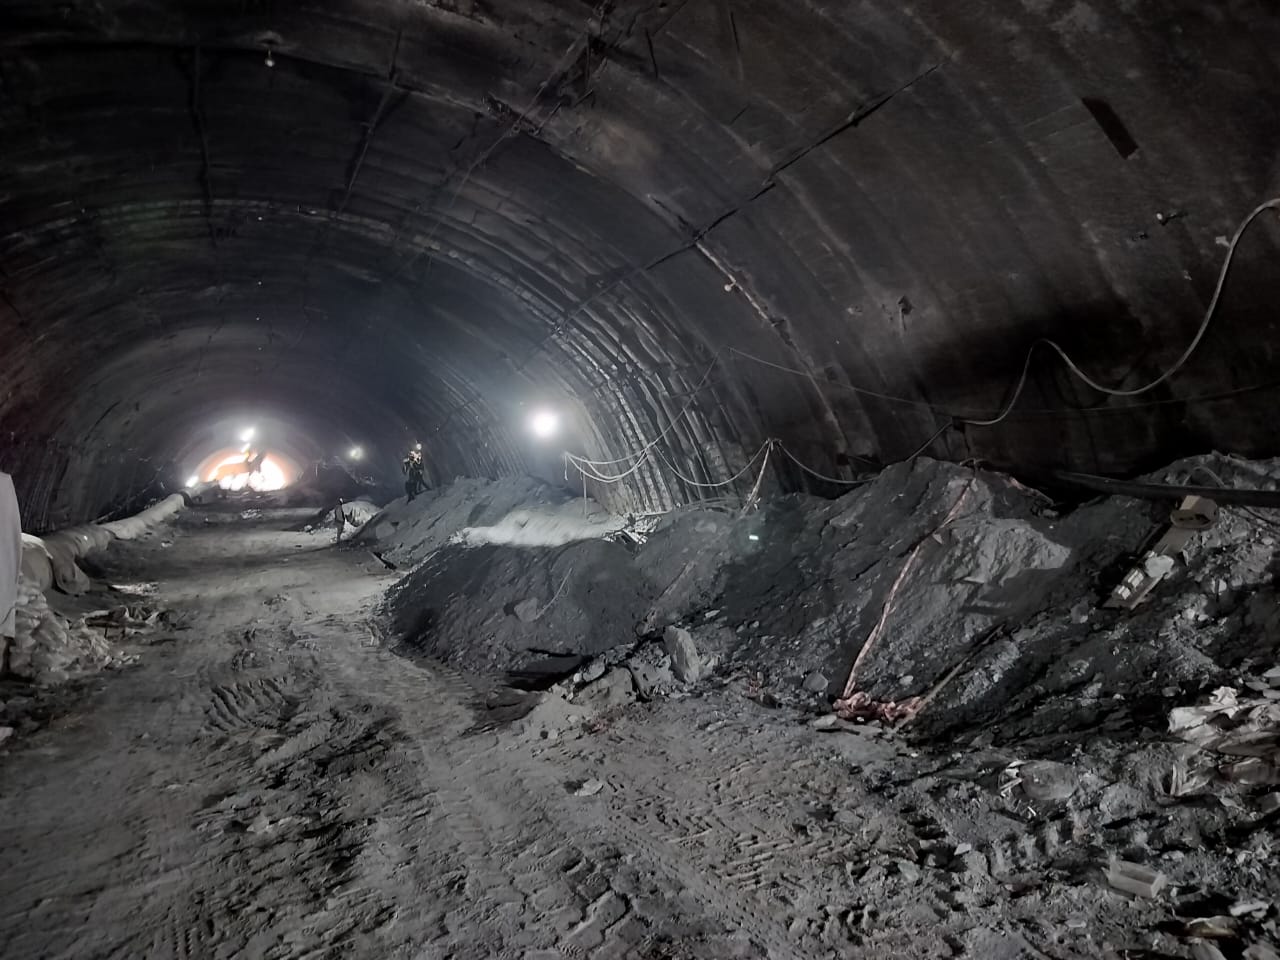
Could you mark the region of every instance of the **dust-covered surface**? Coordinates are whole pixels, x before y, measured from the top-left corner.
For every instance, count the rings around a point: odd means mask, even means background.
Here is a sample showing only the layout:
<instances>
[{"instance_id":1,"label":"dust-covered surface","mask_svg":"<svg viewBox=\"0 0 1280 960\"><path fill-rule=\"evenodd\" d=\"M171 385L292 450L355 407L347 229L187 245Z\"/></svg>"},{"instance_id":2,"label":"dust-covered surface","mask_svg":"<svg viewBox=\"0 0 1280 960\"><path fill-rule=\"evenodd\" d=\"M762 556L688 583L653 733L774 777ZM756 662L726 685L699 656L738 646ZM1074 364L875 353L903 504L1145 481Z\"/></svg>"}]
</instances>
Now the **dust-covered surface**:
<instances>
[{"instance_id":1,"label":"dust-covered surface","mask_svg":"<svg viewBox=\"0 0 1280 960\"><path fill-rule=\"evenodd\" d=\"M427 562L393 574L361 544L336 546L294 530L307 511L186 515L170 548L146 542L106 556L100 574L122 585L148 584L148 603L178 615L188 628L46 710L40 726L10 738L0 759L0 814L9 831L0 851L0 951L6 958L127 956L612 957L1193 958L1267 959L1278 941L1280 785L1267 781L1276 657L1270 519L1228 510L1212 530L1197 535L1147 605L1131 614L1097 606L1161 519L1161 509L1129 500L1105 500L1065 514L1001 477L921 461L835 503L790 497L751 514L682 510L649 534L536 548L448 543L463 526L496 526L526 498L472 522L462 493L439 518L418 510L421 541L401 538L396 549ZM951 680L903 727L841 721L829 710L855 656L883 618L876 642L859 667L858 688L897 702ZM1254 750L1248 777L1236 777L1241 743ZM1214 462L1217 475L1236 483L1234 465Z\"/></svg>"},{"instance_id":2,"label":"dust-covered surface","mask_svg":"<svg viewBox=\"0 0 1280 960\"><path fill-rule=\"evenodd\" d=\"M364 528L359 541L375 545L383 556L403 567L416 564L459 534L464 528L497 524L514 511L540 507L555 508L569 500L566 495L540 481L530 478L514 478L497 481L461 478L446 486L426 491L410 502L402 497L390 504Z\"/></svg>"},{"instance_id":3,"label":"dust-covered surface","mask_svg":"<svg viewBox=\"0 0 1280 960\"><path fill-rule=\"evenodd\" d=\"M746 513L687 508L671 514L639 545L629 538L584 541L549 550L430 542L429 558L392 589L387 607L392 639L417 652L470 669L526 669L545 653L591 656L658 636L670 624L687 629L698 647L728 670L750 674L784 699L823 679L816 692L840 695L858 659L853 686L879 702L931 697L918 724L931 732L996 723L1021 736L1084 728L1195 689L1213 676L1225 681L1247 655L1274 656L1280 623L1271 579L1276 536L1271 520L1256 511L1224 510L1216 526L1192 539L1172 573L1137 612L1101 609L1101 604L1150 538L1168 524L1169 506L1112 496L1066 512L1005 476L927 460L890 468L873 482L833 502L793 495ZM1168 476L1186 480L1198 465L1210 466L1194 482L1274 483L1275 466L1212 458L1171 467ZM434 528L430 513L418 522Z\"/></svg>"}]
</instances>

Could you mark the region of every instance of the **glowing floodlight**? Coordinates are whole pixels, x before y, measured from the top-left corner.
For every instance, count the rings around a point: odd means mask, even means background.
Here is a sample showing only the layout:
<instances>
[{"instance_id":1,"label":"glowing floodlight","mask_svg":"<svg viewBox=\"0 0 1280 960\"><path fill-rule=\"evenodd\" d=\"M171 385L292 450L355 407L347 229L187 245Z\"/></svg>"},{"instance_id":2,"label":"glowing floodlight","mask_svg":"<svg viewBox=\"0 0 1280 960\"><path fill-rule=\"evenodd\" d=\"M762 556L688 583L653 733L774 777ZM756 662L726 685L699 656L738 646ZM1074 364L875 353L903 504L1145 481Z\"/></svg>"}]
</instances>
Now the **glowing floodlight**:
<instances>
[{"instance_id":1,"label":"glowing floodlight","mask_svg":"<svg viewBox=\"0 0 1280 960\"><path fill-rule=\"evenodd\" d=\"M362 447L358 446L354 446L349 450L348 455L349 459L354 460L359 460L363 458L364 454Z\"/></svg>"},{"instance_id":2,"label":"glowing floodlight","mask_svg":"<svg viewBox=\"0 0 1280 960\"><path fill-rule=\"evenodd\" d=\"M556 412L544 409L534 412L529 419L529 430L540 439L547 439L553 436L560 430L560 417Z\"/></svg>"},{"instance_id":3,"label":"glowing floodlight","mask_svg":"<svg viewBox=\"0 0 1280 960\"><path fill-rule=\"evenodd\" d=\"M198 485L199 481L199 476L193 475L187 478L186 487L192 488Z\"/></svg>"},{"instance_id":4,"label":"glowing floodlight","mask_svg":"<svg viewBox=\"0 0 1280 960\"><path fill-rule=\"evenodd\" d=\"M247 427L240 433L240 439L242 443L249 443L254 437L256 433L256 429L253 427Z\"/></svg>"}]
</instances>

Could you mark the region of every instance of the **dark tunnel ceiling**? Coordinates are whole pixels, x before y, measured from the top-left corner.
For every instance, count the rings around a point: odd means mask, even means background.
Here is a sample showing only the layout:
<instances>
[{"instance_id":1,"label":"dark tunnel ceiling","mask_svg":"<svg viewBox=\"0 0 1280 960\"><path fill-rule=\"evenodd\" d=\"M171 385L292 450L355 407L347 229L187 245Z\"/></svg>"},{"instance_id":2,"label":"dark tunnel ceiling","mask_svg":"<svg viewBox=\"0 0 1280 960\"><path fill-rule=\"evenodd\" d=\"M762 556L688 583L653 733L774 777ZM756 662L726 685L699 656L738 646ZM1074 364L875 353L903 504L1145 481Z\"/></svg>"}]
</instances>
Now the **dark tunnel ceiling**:
<instances>
[{"instance_id":1,"label":"dark tunnel ceiling","mask_svg":"<svg viewBox=\"0 0 1280 960\"><path fill-rule=\"evenodd\" d=\"M952 411L999 410L1034 338L1052 335L1100 380L1143 383L1186 346L1207 304L1228 237L1243 214L1280 187L1280 15L1268 0L1024 0L1020 2L721 0L651 2L46 2L0 5L0 322L4 330L0 423L30 473L38 447L152 461L192 455L189 439L233 397L295 422L319 449L358 436L390 458L408 438L423 437L441 475L526 470L532 455L516 413L533 396L576 402L584 452L619 457L664 427L719 357L688 415L670 435L669 456L712 480L771 435L827 473L907 456L948 420L921 403ZM929 447L933 455L1120 471L1198 447L1277 452L1271 391L1274 374L1277 233L1273 217L1245 237L1215 326L1186 370L1133 409L1094 393L1043 355L1016 412L998 427L951 429ZM642 502L689 496L664 470L636 475ZM726 352L730 346L811 375L782 372ZM95 496L120 492L98 476Z\"/></svg>"}]
</instances>

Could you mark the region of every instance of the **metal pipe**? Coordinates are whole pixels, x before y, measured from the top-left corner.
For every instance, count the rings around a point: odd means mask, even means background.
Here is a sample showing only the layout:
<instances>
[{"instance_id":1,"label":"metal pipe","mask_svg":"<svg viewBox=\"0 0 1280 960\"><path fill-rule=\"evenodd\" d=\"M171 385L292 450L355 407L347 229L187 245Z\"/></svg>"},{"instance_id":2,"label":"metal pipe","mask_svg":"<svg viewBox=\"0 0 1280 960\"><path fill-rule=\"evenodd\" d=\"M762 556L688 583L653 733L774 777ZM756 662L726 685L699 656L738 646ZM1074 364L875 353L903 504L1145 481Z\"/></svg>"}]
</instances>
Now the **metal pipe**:
<instances>
[{"instance_id":1,"label":"metal pipe","mask_svg":"<svg viewBox=\"0 0 1280 960\"><path fill-rule=\"evenodd\" d=\"M1270 508L1280 508L1280 491L1265 490L1250 488L1218 487L1119 480L1088 474L1063 471L1055 471L1048 475L1056 482L1081 489L1113 495L1122 495L1149 500L1176 500L1188 496L1200 496L1216 502L1221 505L1239 505Z\"/></svg>"}]
</instances>

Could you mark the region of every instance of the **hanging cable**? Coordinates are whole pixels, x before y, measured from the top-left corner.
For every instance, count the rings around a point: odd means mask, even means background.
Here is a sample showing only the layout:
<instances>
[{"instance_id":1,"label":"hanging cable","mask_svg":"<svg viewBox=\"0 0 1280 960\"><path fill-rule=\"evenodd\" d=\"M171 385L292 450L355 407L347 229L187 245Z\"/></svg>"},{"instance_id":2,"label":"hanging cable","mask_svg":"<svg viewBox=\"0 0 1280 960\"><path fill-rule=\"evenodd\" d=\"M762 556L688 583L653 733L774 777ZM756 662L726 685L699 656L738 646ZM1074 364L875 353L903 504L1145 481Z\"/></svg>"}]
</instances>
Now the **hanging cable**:
<instances>
[{"instance_id":1,"label":"hanging cable","mask_svg":"<svg viewBox=\"0 0 1280 960\"><path fill-rule=\"evenodd\" d=\"M872 478L853 480L841 479L827 476L814 470L803 463L780 442L777 447L801 469L807 473L819 479L832 483L852 486L868 483Z\"/></svg>"},{"instance_id":2,"label":"hanging cable","mask_svg":"<svg viewBox=\"0 0 1280 960\"><path fill-rule=\"evenodd\" d=\"M650 459L651 445L644 452L638 461L627 470L619 474L608 476L597 471L591 462L578 457L570 453L566 453L567 461L571 463L585 476L602 483L609 484L616 483L634 474Z\"/></svg>"},{"instance_id":3,"label":"hanging cable","mask_svg":"<svg viewBox=\"0 0 1280 960\"><path fill-rule=\"evenodd\" d=\"M1130 397L1145 394L1174 376L1188 361L1198 348L1217 310L1237 247L1249 226L1267 209L1280 209L1280 198L1273 198L1255 207L1238 226L1229 244L1210 303L1194 337L1176 361L1156 378L1140 387L1125 389L1107 387L1086 374L1057 343L1046 338L1036 340L1029 348L1010 399L995 416L987 418L972 414L967 416L949 413L942 408L928 402L894 395L846 384L836 384L841 388L888 402L926 409L951 416L958 422L978 426L994 426L1007 418L1016 405L1026 387L1035 350L1041 346L1047 346L1059 356L1073 375L1098 392L1111 396ZM756 363L799 376L811 378L812 373L758 357L731 346L730 352ZM1197 397L1164 402L1188 402Z\"/></svg>"},{"instance_id":4,"label":"hanging cable","mask_svg":"<svg viewBox=\"0 0 1280 960\"><path fill-rule=\"evenodd\" d=\"M703 483L684 476L660 451L657 456L674 475L682 481L691 486L702 489L713 489L727 486L735 482L748 472L761 455L775 441L771 440L760 446L739 472L726 480L714 483Z\"/></svg>"},{"instance_id":5,"label":"hanging cable","mask_svg":"<svg viewBox=\"0 0 1280 960\"><path fill-rule=\"evenodd\" d=\"M1230 242L1207 310L1192 340L1173 364L1148 383L1136 388L1123 389L1106 387L1087 375L1057 343L1046 338L1036 340L1028 350L1011 396L999 413L989 418L952 414L933 404L845 384L837 385L856 393L945 415L949 420L906 460L910 461L919 456L948 429L958 423L977 426L995 426L1009 416L1026 388L1035 351L1040 346L1047 346L1059 356L1073 375L1095 390L1110 396L1131 397L1147 393L1173 376L1185 365L1200 345L1217 310L1237 247L1249 226L1267 209L1280 209L1280 198L1273 198L1256 206L1238 226ZM566 464L571 463L586 477L607 484L616 483L632 475L649 460L654 449L688 413L700 391L721 359L721 354L717 353L680 411L659 434L637 451L614 460L594 461L565 452ZM776 446L798 467L815 478L831 483L852 486L869 482L829 477L804 464L779 441L768 441L748 462L748 468L762 452ZM813 379L812 372L786 366L748 353L735 347L728 347L728 353L785 372ZM725 486L741 477L747 467L727 481L715 484L703 484L685 477L659 452L658 457L669 470L684 482L701 489ZM628 469L616 475L607 475L598 469L634 461Z\"/></svg>"},{"instance_id":6,"label":"hanging cable","mask_svg":"<svg viewBox=\"0 0 1280 960\"><path fill-rule=\"evenodd\" d=\"M944 433L954 425L954 421L949 420L941 427L913 453L902 462L909 462L913 461L922 454Z\"/></svg>"},{"instance_id":7,"label":"hanging cable","mask_svg":"<svg viewBox=\"0 0 1280 960\"><path fill-rule=\"evenodd\" d=\"M689 395L689 399L677 415L671 419L666 428L639 451L614 460L595 461L569 454L571 458L578 462L598 467L603 466L612 466L627 462L646 453L670 433L678 421L684 417L692 407L697 395L706 383L720 359L720 355L716 354L698 383Z\"/></svg>"}]
</instances>

